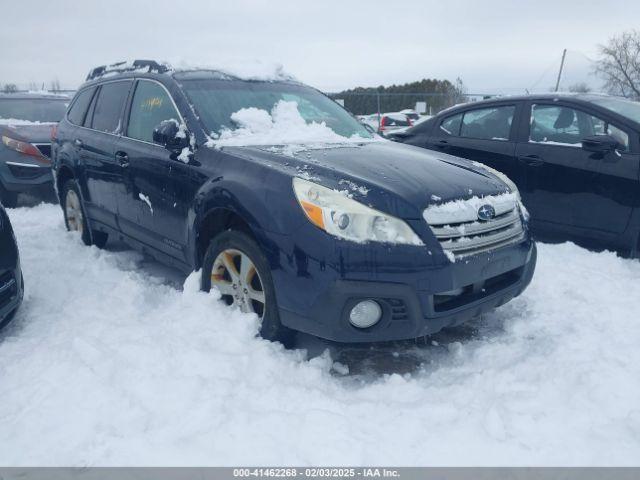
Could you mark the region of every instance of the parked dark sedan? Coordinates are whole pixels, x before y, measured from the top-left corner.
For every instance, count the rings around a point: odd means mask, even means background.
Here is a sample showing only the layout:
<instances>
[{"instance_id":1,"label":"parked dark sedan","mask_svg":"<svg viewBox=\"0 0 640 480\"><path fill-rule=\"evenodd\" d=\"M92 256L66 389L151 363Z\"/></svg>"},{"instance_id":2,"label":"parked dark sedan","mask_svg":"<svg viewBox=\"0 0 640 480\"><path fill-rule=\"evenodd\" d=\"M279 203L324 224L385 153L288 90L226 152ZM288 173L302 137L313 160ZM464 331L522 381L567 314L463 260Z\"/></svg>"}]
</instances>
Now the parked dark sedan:
<instances>
[{"instance_id":1,"label":"parked dark sedan","mask_svg":"<svg viewBox=\"0 0 640 480\"><path fill-rule=\"evenodd\" d=\"M0 199L6 207L15 207L18 193L25 192L39 193L44 195L53 194L50 155L52 129L64 115L70 98L57 95L26 93L0 94Z\"/></svg>"},{"instance_id":2,"label":"parked dark sedan","mask_svg":"<svg viewBox=\"0 0 640 480\"><path fill-rule=\"evenodd\" d=\"M10 321L22 300L23 292L23 284L18 250L12 228L8 217L1 203L0 206L0 329Z\"/></svg>"},{"instance_id":3,"label":"parked dark sedan","mask_svg":"<svg viewBox=\"0 0 640 480\"><path fill-rule=\"evenodd\" d=\"M338 104L316 90L285 77L258 82L211 70L174 71L156 62L138 61L94 69L72 102L51 147L57 189L68 229L79 233L86 244L102 245L110 235L187 271L201 270L201 289L217 288L226 303L261 318L263 336L286 341L293 329L336 341L363 342L416 338L465 321L501 305L521 293L531 281L537 256L521 211L517 192L493 173L461 159L440 160L435 154L375 138Z\"/></svg>"},{"instance_id":4,"label":"parked dark sedan","mask_svg":"<svg viewBox=\"0 0 640 480\"><path fill-rule=\"evenodd\" d=\"M428 121L394 137L397 141L481 162L507 175L518 187L525 205L530 213L533 233L539 238L554 241L572 240L588 247L613 249L637 257L640 227L640 103L603 95L569 95L548 94L503 98L462 105L444 111Z\"/></svg>"}]
</instances>

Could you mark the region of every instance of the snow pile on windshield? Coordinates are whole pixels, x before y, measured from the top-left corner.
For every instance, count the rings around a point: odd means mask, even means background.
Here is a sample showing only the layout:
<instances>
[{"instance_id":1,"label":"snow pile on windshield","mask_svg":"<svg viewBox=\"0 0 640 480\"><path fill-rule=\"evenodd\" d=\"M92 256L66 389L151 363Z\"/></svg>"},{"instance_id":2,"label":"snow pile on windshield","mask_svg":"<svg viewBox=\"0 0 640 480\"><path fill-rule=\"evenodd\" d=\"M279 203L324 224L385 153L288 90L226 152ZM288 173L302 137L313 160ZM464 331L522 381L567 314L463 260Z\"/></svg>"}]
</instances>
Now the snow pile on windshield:
<instances>
[{"instance_id":1,"label":"snow pile on windshield","mask_svg":"<svg viewBox=\"0 0 640 480\"><path fill-rule=\"evenodd\" d=\"M297 102L281 100L273 107L271 112L253 107L241 109L231 115L231 120L239 127L233 130L224 128L217 138L211 138L206 145L212 147L233 146L264 145L299 144L314 144L359 143L373 140L357 136L345 137L336 133L324 123L311 122L307 123L298 110Z\"/></svg>"},{"instance_id":2,"label":"snow pile on windshield","mask_svg":"<svg viewBox=\"0 0 640 480\"><path fill-rule=\"evenodd\" d=\"M327 344L300 335L295 352L255 337L258 320L225 307L215 294L198 293L198 276L190 275L182 291L183 276L115 243L106 250L85 247L76 236L65 231L59 206L42 206L8 210L20 247L26 285L25 300L13 323L0 333L0 465L60 466L357 465L620 465L636 465L640 456L640 348L640 263L608 252L592 253L570 244L539 246L539 261L532 285L520 297L468 325L442 332L426 341L357 347ZM311 279L300 279L300 288L311 288Z\"/></svg>"},{"instance_id":3,"label":"snow pile on windshield","mask_svg":"<svg viewBox=\"0 0 640 480\"><path fill-rule=\"evenodd\" d=\"M256 60L232 61L208 65L204 64L194 63L184 59L180 59L172 62L172 72L178 72L200 70L208 70L220 72L230 76L244 80L267 81L297 81L295 77L284 69L283 65L279 63Z\"/></svg>"}]
</instances>

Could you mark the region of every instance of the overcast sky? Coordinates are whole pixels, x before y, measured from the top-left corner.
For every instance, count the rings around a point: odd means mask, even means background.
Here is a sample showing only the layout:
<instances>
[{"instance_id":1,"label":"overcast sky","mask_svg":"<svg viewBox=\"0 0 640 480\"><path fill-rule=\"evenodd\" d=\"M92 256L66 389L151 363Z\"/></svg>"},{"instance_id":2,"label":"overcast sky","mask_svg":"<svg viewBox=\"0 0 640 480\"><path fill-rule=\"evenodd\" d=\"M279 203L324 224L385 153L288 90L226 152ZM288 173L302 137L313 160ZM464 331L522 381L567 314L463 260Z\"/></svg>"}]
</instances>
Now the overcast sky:
<instances>
[{"instance_id":1,"label":"overcast sky","mask_svg":"<svg viewBox=\"0 0 640 480\"><path fill-rule=\"evenodd\" d=\"M566 83L581 81L596 82L588 76L589 59L597 56L597 45L625 29L640 28L640 1L625 0L587 1L563 0L539 0L530 2L497 0L471 1L443 0L390 1L328 0L135 1L109 0L105 2L66 0L10 0L2 3L0 83L48 82L57 77L64 87L75 88L81 83L91 67L130 58L183 59L193 63L214 64L255 58L282 63L287 70L303 81L326 91L335 91L355 86L373 86L412 81L427 77L455 79L461 77L471 93L516 93L528 88L545 91L554 83L563 48L569 48Z\"/></svg>"}]
</instances>

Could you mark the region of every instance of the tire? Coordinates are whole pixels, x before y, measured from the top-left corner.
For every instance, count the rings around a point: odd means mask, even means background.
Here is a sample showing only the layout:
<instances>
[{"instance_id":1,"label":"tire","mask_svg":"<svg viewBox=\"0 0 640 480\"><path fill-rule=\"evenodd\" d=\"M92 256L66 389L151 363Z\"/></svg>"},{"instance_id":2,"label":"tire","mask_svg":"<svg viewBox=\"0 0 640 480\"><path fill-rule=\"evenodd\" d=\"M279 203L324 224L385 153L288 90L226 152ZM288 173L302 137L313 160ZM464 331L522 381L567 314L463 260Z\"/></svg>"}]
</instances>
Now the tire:
<instances>
[{"instance_id":1,"label":"tire","mask_svg":"<svg viewBox=\"0 0 640 480\"><path fill-rule=\"evenodd\" d=\"M257 243L248 235L242 232L234 230L228 230L216 236L211 242L204 257L201 280L201 289L208 293L214 285L221 291L223 301L231 306L235 305L243 311L256 313L261 319L260 335L264 338L273 341L280 341L286 348L292 345L295 332L285 326L280 322L274 287L268 262ZM247 260L256 268L251 280L240 280L240 273L242 269L242 263ZM230 269L225 267L230 261L235 267L235 279L230 273ZM260 309L260 297L264 298L265 302ZM223 252L227 262L221 260ZM234 293L239 298L234 298ZM234 283L237 288L233 288Z\"/></svg>"},{"instance_id":2,"label":"tire","mask_svg":"<svg viewBox=\"0 0 640 480\"><path fill-rule=\"evenodd\" d=\"M17 192L9 192L0 181L0 203L7 208L16 208L17 204L18 194Z\"/></svg>"},{"instance_id":3,"label":"tire","mask_svg":"<svg viewBox=\"0 0 640 480\"><path fill-rule=\"evenodd\" d=\"M65 225L68 231L75 231L79 233L84 244L88 246L93 245L99 248L103 248L108 240L108 234L94 230L90 231L88 227L86 215L79 188L75 180L71 179L66 181L62 188L61 203L64 215Z\"/></svg>"},{"instance_id":4,"label":"tire","mask_svg":"<svg viewBox=\"0 0 640 480\"><path fill-rule=\"evenodd\" d=\"M5 319L0 321L0 330L1 330L10 324L15 316L16 312L17 312L18 308L16 308L5 317Z\"/></svg>"}]
</instances>

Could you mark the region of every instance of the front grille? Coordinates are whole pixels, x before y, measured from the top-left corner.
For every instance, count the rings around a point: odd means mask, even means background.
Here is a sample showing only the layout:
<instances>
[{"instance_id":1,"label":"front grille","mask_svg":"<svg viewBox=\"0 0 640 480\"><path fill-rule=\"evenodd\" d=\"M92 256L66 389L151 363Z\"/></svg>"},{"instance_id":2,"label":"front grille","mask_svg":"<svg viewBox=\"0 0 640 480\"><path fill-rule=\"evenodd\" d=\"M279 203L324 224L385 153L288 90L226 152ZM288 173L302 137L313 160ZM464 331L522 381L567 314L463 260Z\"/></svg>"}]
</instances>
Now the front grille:
<instances>
[{"instance_id":1,"label":"front grille","mask_svg":"<svg viewBox=\"0 0 640 480\"><path fill-rule=\"evenodd\" d=\"M40 144L41 143L37 143L35 144L34 144L42 154L48 158L50 158L51 154L51 145L50 143L46 143Z\"/></svg>"},{"instance_id":2,"label":"front grille","mask_svg":"<svg viewBox=\"0 0 640 480\"><path fill-rule=\"evenodd\" d=\"M449 256L462 257L488 251L520 241L525 236L517 200L515 194L505 194L455 201L429 207L424 211L424 217L443 249ZM479 220L478 211L483 205L490 205L494 209L495 215L492 219L485 221Z\"/></svg>"},{"instance_id":3,"label":"front grille","mask_svg":"<svg viewBox=\"0 0 640 480\"><path fill-rule=\"evenodd\" d=\"M15 279L12 272L6 272L0 275L0 309L6 305L16 296L17 292L17 287Z\"/></svg>"}]
</instances>

